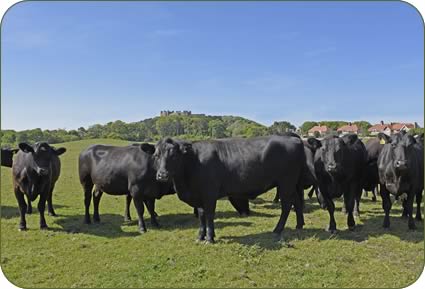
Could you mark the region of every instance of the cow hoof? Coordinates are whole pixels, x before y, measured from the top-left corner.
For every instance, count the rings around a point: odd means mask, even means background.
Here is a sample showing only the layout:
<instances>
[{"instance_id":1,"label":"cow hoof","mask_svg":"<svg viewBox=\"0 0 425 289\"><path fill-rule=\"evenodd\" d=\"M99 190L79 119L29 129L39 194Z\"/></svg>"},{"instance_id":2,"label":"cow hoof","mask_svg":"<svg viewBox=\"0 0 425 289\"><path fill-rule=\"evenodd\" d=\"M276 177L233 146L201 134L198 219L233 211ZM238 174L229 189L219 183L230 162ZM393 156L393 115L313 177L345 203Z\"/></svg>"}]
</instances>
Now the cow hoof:
<instances>
[{"instance_id":1,"label":"cow hoof","mask_svg":"<svg viewBox=\"0 0 425 289\"><path fill-rule=\"evenodd\" d=\"M48 227L45 223L44 225L40 225L40 230L48 230Z\"/></svg>"},{"instance_id":2,"label":"cow hoof","mask_svg":"<svg viewBox=\"0 0 425 289\"><path fill-rule=\"evenodd\" d=\"M241 214L240 212L240 217L244 217L242 218L247 217L249 216L249 213L246 212L242 212Z\"/></svg>"},{"instance_id":3,"label":"cow hoof","mask_svg":"<svg viewBox=\"0 0 425 289\"><path fill-rule=\"evenodd\" d=\"M100 223L100 219L93 219L93 223L98 224Z\"/></svg>"},{"instance_id":4,"label":"cow hoof","mask_svg":"<svg viewBox=\"0 0 425 289\"><path fill-rule=\"evenodd\" d=\"M26 214L32 214L32 208L30 211L29 208L26 212Z\"/></svg>"},{"instance_id":5,"label":"cow hoof","mask_svg":"<svg viewBox=\"0 0 425 289\"><path fill-rule=\"evenodd\" d=\"M161 227L159 223L158 222L155 222L151 223L152 227L156 228L160 228Z\"/></svg>"},{"instance_id":6,"label":"cow hoof","mask_svg":"<svg viewBox=\"0 0 425 289\"><path fill-rule=\"evenodd\" d=\"M144 234L148 231L146 229L139 229L140 234Z\"/></svg>"},{"instance_id":7,"label":"cow hoof","mask_svg":"<svg viewBox=\"0 0 425 289\"><path fill-rule=\"evenodd\" d=\"M84 222L84 224L91 224L91 220L89 219L85 219Z\"/></svg>"},{"instance_id":8,"label":"cow hoof","mask_svg":"<svg viewBox=\"0 0 425 289\"><path fill-rule=\"evenodd\" d=\"M124 222L131 222L132 221L130 217L124 217Z\"/></svg>"},{"instance_id":9,"label":"cow hoof","mask_svg":"<svg viewBox=\"0 0 425 289\"><path fill-rule=\"evenodd\" d=\"M28 230L26 226L19 226L19 231L27 231Z\"/></svg>"},{"instance_id":10,"label":"cow hoof","mask_svg":"<svg viewBox=\"0 0 425 289\"><path fill-rule=\"evenodd\" d=\"M355 230L355 226L350 226L348 227L349 231L354 231Z\"/></svg>"},{"instance_id":11,"label":"cow hoof","mask_svg":"<svg viewBox=\"0 0 425 289\"><path fill-rule=\"evenodd\" d=\"M377 198L376 197L372 197L372 202L376 202L377 200Z\"/></svg>"},{"instance_id":12,"label":"cow hoof","mask_svg":"<svg viewBox=\"0 0 425 289\"><path fill-rule=\"evenodd\" d=\"M330 233L331 234L336 234L337 233L337 229L335 228L330 228L329 226L325 228L325 231Z\"/></svg>"},{"instance_id":13,"label":"cow hoof","mask_svg":"<svg viewBox=\"0 0 425 289\"><path fill-rule=\"evenodd\" d=\"M415 220L418 221L422 221L422 217L418 215L416 215Z\"/></svg>"},{"instance_id":14,"label":"cow hoof","mask_svg":"<svg viewBox=\"0 0 425 289\"><path fill-rule=\"evenodd\" d=\"M48 215L51 216L55 217L58 215L54 212L48 212Z\"/></svg>"},{"instance_id":15,"label":"cow hoof","mask_svg":"<svg viewBox=\"0 0 425 289\"><path fill-rule=\"evenodd\" d=\"M303 229L303 225L296 225L296 229L299 230Z\"/></svg>"},{"instance_id":16,"label":"cow hoof","mask_svg":"<svg viewBox=\"0 0 425 289\"><path fill-rule=\"evenodd\" d=\"M204 242L204 244L213 244L216 242L212 239L206 239Z\"/></svg>"},{"instance_id":17,"label":"cow hoof","mask_svg":"<svg viewBox=\"0 0 425 289\"><path fill-rule=\"evenodd\" d=\"M360 218L360 213L356 211L354 211L353 214L353 216L358 218L359 216Z\"/></svg>"}]
</instances>

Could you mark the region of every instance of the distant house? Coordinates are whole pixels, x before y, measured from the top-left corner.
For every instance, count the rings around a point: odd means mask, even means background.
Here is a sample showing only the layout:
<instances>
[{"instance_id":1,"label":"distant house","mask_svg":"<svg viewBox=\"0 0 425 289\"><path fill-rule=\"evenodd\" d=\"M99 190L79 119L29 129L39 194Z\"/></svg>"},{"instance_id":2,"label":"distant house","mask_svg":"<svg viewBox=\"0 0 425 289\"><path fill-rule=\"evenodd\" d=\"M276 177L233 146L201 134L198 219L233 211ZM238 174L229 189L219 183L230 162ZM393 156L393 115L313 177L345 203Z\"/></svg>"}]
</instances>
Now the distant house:
<instances>
[{"instance_id":1,"label":"distant house","mask_svg":"<svg viewBox=\"0 0 425 289\"><path fill-rule=\"evenodd\" d=\"M376 124L372 126L368 129L368 132L372 135L376 135L381 132L386 134L389 135L403 131L407 132L411 129L417 127L416 122L415 124L409 123L394 123L386 124L382 121L378 124Z\"/></svg>"},{"instance_id":2,"label":"distant house","mask_svg":"<svg viewBox=\"0 0 425 289\"><path fill-rule=\"evenodd\" d=\"M395 123L391 126L393 134L394 133L397 133L401 131L403 131L407 132L411 129L415 128L415 125L411 123Z\"/></svg>"},{"instance_id":3,"label":"distant house","mask_svg":"<svg viewBox=\"0 0 425 289\"><path fill-rule=\"evenodd\" d=\"M318 134L321 136L325 135L330 131L328 127L326 126L321 126L320 124L313 127L309 130L308 131L308 135L310 136L314 136Z\"/></svg>"},{"instance_id":4,"label":"distant house","mask_svg":"<svg viewBox=\"0 0 425 289\"><path fill-rule=\"evenodd\" d=\"M359 133L359 129L357 125L350 122L350 123L341 127L337 129L337 133L342 135L351 134L357 134Z\"/></svg>"}]
</instances>

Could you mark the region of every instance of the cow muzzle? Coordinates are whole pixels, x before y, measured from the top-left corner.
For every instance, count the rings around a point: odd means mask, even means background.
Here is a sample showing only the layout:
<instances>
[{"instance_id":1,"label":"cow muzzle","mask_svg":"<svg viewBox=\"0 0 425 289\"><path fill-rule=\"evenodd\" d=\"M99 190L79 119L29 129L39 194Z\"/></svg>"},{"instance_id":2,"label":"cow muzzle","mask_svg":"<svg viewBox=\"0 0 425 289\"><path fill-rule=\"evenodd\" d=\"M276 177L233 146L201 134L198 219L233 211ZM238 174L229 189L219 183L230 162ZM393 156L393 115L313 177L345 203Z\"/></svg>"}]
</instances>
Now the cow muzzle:
<instances>
[{"instance_id":1,"label":"cow muzzle","mask_svg":"<svg viewBox=\"0 0 425 289\"><path fill-rule=\"evenodd\" d=\"M335 164L328 164L326 168L326 170L330 173L336 173L337 171L337 165Z\"/></svg>"},{"instance_id":2,"label":"cow muzzle","mask_svg":"<svg viewBox=\"0 0 425 289\"><path fill-rule=\"evenodd\" d=\"M163 182L164 182L168 181L169 177L169 176L168 172L164 171L158 171L156 177L157 180Z\"/></svg>"},{"instance_id":3,"label":"cow muzzle","mask_svg":"<svg viewBox=\"0 0 425 289\"><path fill-rule=\"evenodd\" d=\"M36 170L37 174L41 176L45 176L48 175L49 171L49 170L44 168L38 167Z\"/></svg>"},{"instance_id":4,"label":"cow muzzle","mask_svg":"<svg viewBox=\"0 0 425 289\"><path fill-rule=\"evenodd\" d=\"M408 166L408 164L407 160L399 160L395 162L395 168L400 171L402 171L407 170Z\"/></svg>"}]
</instances>

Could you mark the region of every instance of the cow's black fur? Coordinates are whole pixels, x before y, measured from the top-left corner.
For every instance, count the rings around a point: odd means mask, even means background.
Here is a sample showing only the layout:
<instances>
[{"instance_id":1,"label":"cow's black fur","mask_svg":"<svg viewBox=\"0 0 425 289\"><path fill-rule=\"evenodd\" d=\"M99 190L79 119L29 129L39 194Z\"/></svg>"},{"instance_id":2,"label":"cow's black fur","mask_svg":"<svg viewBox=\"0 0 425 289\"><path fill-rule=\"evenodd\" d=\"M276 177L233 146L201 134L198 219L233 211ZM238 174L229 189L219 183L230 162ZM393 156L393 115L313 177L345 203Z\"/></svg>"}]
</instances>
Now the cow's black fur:
<instances>
[{"instance_id":1,"label":"cow's black fur","mask_svg":"<svg viewBox=\"0 0 425 289\"><path fill-rule=\"evenodd\" d=\"M397 198L406 193L406 197L403 201L404 213L408 218L408 225L409 229L415 229L416 227L413 215L413 204L415 196L417 201L417 210L416 219L421 220L420 204L422 200L422 192L424 187L423 148L423 142L420 137L417 141L413 136L403 133L398 133L390 136L381 135L387 140L378 158L378 169L381 186L380 192L382 197L383 207L385 214L383 226L387 229L390 225L389 213L392 206L390 196L391 193Z\"/></svg>"},{"instance_id":2,"label":"cow's black fur","mask_svg":"<svg viewBox=\"0 0 425 289\"><path fill-rule=\"evenodd\" d=\"M45 142L38 142L32 146L26 143L20 143L18 152L13 162L12 169L13 183L15 195L18 202L20 214L20 219L19 230L27 230L26 224L25 215L30 202L35 200L39 196L38 208L40 215L40 228L46 230L47 226L44 215L45 205L47 200L49 215L56 215L53 208L52 201L52 194L55 184L59 177L61 164L58 156L64 153L67 149L63 148L55 149ZM28 207L23 196L26 195L29 201Z\"/></svg>"},{"instance_id":3,"label":"cow's black fur","mask_svg":"<svg viewBox=\"0 0 425 289\"><path fill-rule=\"evenodd\" d=\"M193 142L178 141L168 138L162 140L157 143L154 155L157 172L157 181L172 181L179 198L193 207L198 207L200 223L199 239L214 243L214 218L217 199L226 196L248 198L254 198L276 186L282 202L282 213L274 231L279 234L283 231L291 206L299 200L298 194L302 194L302 178L305 167L305 156L302 141L298 137L288 136L271 136L245 139L233 138L228 139ZM297 227L301 228L304 224L302 212L302 207L298 202L297 210Z\"/></svg>"},{"instance_id":4,"label":"cow's black fur","mask_svg":"<svg viewBox=\"0 0 425 289\"><path fill-rule=\"evenodd\" d=\"M353 230L355 225L353 214L354 207L356 202L358 207L362 190L363 176L367 158L367 153L364 145L355 134L350 134L342 137L334 136L329 136L320 141L321 147L315 152L315 169L319 184L318 197L322 207L328 209L330 220L327 230L331 232L336 232L336 223L334 217L334 211L335 207L333 199L339 197L344 196L344 203L347 214L347 224L350 230ZM319 141L313 138L309 138L308 143L315 143Z\"/></svg>"}]
</instances>

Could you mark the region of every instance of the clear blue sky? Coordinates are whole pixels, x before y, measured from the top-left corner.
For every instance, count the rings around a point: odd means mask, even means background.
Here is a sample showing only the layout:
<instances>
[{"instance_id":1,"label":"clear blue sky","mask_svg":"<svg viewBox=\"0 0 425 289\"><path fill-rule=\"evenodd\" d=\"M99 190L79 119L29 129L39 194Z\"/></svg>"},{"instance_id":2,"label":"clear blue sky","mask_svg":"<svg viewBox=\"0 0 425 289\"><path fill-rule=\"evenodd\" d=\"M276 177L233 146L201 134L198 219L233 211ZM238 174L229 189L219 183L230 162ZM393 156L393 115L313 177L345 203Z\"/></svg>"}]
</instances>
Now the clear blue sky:
<instances>
[{"instance_id":1,"label":"clear blue sky","mask_svg":"<svg viewBox=\"0 0 425 289\"><path fill-rule=\"evenodd\" d=\"M184 110L215 115L241 115L269 126L275 120L287 120L298 125L305 120L355 120L364 119L374 123L378 121L416 121L423 125L424 89L424 33L422 20L415 9L402 2L291 3L280 2L186 3L106 2L24 2L13 7L4 17L2 28L1 115L2 129L59 128L73 129L120 119L127 122L137 121L158 115L160 110Z\"/></svg>"}]
</instances>

